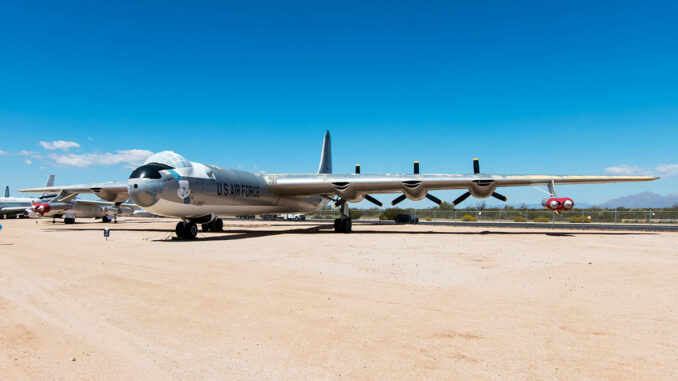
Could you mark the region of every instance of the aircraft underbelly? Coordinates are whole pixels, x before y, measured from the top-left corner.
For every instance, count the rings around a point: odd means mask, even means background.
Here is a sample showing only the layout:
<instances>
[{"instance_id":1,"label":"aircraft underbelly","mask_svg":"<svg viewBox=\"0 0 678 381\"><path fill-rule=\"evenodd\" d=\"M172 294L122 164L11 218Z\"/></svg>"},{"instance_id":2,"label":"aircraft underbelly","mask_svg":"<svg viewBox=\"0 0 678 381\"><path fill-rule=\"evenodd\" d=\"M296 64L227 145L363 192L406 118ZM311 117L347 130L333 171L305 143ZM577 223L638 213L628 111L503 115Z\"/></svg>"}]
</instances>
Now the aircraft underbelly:
<instances>
[{"instance_id":1,"label":"aircraft underbelly","mask_svg":"<svg viewBox=\"0 0 678 381\"><path fill-rule=\"evenodd\" d=\"M272 203L230 204L225 202L220 204L204 204L198 205L175 202L161 199L154 205L145 209L154 214L171 217L200 217L213 213L219 216L226 216L249 215L276 213L301 213L313 211L326 204L328 200L318 196L312 196L310 197L283 197Z\"/></svg>"}]
</instances>

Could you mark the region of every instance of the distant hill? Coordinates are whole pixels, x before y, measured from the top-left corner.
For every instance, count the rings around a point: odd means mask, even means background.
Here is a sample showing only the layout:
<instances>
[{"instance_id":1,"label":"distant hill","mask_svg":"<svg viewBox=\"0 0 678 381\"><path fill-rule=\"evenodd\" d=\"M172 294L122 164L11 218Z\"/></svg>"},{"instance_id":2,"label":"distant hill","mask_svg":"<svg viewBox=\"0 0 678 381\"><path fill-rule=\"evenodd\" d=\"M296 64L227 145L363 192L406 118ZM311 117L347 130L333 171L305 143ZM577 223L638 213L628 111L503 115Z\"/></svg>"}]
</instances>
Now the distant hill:
<instances>
[{"instance_id":1,"label":"distant hill","mask_svg":"<svg viewBox=\"0 0 678 381\"><path fill-rule=\"evenodd\" d=\"M609 208L611 209L619 207L630 208L658 208L671 207L674 205L678 204L678 194L664 196L648 191L640 193L613 199L599 205L602 208Z\"/></svg>"}]
</instances>

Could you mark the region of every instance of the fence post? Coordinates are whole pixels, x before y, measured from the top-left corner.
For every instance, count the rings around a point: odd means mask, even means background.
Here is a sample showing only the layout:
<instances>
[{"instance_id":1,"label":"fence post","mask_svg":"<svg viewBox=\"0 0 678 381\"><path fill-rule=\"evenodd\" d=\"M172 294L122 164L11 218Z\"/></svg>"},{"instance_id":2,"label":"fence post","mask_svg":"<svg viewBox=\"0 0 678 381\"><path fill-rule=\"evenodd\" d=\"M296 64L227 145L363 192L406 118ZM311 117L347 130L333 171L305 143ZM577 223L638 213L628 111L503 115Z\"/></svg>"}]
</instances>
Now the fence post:
<instances>
[{"instance_id":1,"label":"fence post","mask_svg":"<svg viewBox=\"0 0 678 381\"><path fill-rule=\"evenodd\" d=\"M581 221L582 225L585 221L584 218L584 209L582 209Z\"/></svg>"},{"instance_id":2,"label":"fence post","mask_svg":"<svg viewBox=\"0 0 678 381\"><path fill-rule=\"evenodd\" d=\"M614 223L616 226L617 222L617 210L615 210L614 213Z\"/></svg>"}]
</instances>

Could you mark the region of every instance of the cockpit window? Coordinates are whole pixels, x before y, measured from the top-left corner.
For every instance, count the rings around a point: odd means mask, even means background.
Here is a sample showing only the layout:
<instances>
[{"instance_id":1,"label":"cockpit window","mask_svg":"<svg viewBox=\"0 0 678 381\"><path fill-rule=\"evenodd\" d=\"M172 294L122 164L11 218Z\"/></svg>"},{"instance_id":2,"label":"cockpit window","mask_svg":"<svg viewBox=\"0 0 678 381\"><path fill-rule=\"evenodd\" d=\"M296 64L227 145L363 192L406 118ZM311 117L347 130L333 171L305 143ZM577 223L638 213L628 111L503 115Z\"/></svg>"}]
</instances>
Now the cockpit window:
<instances>
[{"instance_id":1,"label":"cockpit window","mask_svg":"<svg viewBox=\"0 0 678 381\"><path fill-rule=\"evenodd\" d=\"M166 164L156 163L149 163L142 166L133 171L129 178L134 178L161 179L160 171L163 170L172 169L174 168Z\"/></svg>"}]
</instances>

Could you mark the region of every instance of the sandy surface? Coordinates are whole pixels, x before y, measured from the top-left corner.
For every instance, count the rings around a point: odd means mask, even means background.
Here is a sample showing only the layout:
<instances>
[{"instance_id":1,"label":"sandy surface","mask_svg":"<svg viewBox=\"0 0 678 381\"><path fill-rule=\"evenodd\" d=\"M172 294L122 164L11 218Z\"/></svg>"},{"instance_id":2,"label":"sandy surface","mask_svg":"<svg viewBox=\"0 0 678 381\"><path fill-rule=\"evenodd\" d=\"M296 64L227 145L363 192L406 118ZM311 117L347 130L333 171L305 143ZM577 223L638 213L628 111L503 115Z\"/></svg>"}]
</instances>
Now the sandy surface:
<instances>
[{"instance_id":1,"label":"sandy surface","mask_svg":"<svg viewBox=\"0 0 678 381\"><path fill-rule=\"evenodd\" d=\"M110 224L111 239L103 240L103 223L52 224L46 220L2 220L0 235L0 374L2 379L381 379L678 379L678 233L552 231L418 226L354 226L355 234L334 234L326 226L309 223L278 223L226 222L227 233L199 233L200 241L188 242L170 240L175 221L122 219L120 224Z\"/></svg>"}]
</instances>

